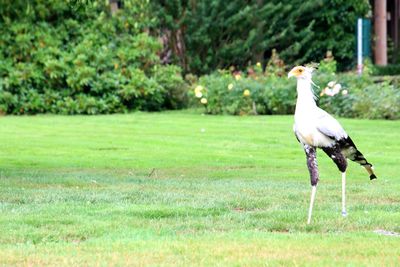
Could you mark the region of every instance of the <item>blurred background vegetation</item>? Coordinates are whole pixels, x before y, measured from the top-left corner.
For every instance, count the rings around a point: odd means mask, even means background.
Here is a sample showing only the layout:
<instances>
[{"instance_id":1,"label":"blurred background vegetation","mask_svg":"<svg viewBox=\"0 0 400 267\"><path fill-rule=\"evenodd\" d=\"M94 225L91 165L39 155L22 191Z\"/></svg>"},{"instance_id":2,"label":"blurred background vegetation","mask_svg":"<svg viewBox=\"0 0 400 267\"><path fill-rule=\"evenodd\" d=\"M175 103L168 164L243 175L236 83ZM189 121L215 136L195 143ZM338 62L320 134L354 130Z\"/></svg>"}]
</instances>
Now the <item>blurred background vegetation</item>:
<instances>
[{"instance_id":1,"label":"blurred background vegetation","mask_svg":"<svg viewBox=\"0 0 400 267\"><path fill-rule=\"evenodd\" d=\"M350 0L337 0L333 1L315 0L302 1L298 0L234 0L230 1L218 0L91 0L60 0L46 1L0 0L0 112L4 114L26 114L47 113L70 114L93 114L126 112L134 110L152 111L193 107L202 107L209 114L287 114L293 112L295 101L295 82L286 80L285 73L290 66L312 62L322 62L315 80L322 88L316 88L320 104L329 111L341 116L396 119L400 117L400 96L395 79L376 77L372 75L383 71L366 62L367 70L361 78L351 72L355 65L355 18L365 16L372 10L368 1Z\"/></svg>"}]
</instances>

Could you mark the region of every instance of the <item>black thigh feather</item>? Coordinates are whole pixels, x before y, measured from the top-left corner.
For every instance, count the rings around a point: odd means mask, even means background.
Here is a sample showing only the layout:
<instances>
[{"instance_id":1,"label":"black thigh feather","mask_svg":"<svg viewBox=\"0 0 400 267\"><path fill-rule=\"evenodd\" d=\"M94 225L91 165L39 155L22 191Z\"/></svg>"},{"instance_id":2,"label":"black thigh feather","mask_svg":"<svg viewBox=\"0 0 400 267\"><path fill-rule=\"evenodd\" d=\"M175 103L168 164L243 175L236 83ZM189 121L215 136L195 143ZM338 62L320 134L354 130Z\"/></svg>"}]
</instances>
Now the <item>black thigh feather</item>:
<instances>
[{"instance_id":1,"label":"black thigh feather","mask_svg":"<svg viewBox=\"0 0 400 267\"><path fill-rule=\"evenodd\" d=\"M336 143L336 144L330 147L323 147L322 149L334 162L338 168L341 172L345 172L347 168L347 162L346 158L343 154L339 144Z\"/></svg>"},{"instance_id":2,"label":"black thigh feather","mask_svg":"<svg viewBox=\"0 0 400 267\"><path fill-rule=\"evenodd\" d=\"M367 170L370 175L371 180L377 178L372 169L372 164L367 161L363 154L359 151L354 143L350 137L346 137L336 141L334 145L330 147L326 147L322 148L325 153L335 162L338 168L341 172L345 171L347 167L347 163L346 158L347 158L361 165Z\"/></svg>"},{"instance_id":3,"label":"black thigh feather","mask_svg":"<svg viewBox=\"0 0 400 267\"><path fill-rule=\"evenodd\" d=\"M306 154L307 164L308 169L310 174L310 181L312 186L316 186L319 180L318 166L317 162L316 153L316 147L313 147L308 145L304 145L304 150Z\"/></svg>"}]
</instances>

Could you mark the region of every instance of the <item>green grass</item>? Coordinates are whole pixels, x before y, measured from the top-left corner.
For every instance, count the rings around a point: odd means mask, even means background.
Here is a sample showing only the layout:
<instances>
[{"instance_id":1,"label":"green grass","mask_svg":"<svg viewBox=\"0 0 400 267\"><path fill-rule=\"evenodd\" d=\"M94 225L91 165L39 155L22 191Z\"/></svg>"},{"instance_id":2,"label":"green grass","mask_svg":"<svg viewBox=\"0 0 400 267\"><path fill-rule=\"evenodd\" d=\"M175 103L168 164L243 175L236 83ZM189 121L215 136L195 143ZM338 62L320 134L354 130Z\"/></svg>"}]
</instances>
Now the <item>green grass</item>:
<instances>
[{"instance_id":1,"label":"green grass","mask_svg":"<svg viewBox=\"0 0 400 267\"><path fill-rule=\"evenodd\" d=\"M318 190L312 225L306 225L310 188L304 153L292 133L292 116L229 117L225 116L204 116L191 112L166 112L88 117L83 116L0 117L0 265L120 266L125 265L238 265L351 265L397 265L400 261L400 237L384 236L373 233L377 229L400 232L400 171L398 155L400 148L400 121L340 120L362 152L375 166L378 180L371 183L365 170L351 162L348 172L348 218L341 218L341 177L335 166L321 151L319 157L321 179Z\"/></svg>"}]
</instances>

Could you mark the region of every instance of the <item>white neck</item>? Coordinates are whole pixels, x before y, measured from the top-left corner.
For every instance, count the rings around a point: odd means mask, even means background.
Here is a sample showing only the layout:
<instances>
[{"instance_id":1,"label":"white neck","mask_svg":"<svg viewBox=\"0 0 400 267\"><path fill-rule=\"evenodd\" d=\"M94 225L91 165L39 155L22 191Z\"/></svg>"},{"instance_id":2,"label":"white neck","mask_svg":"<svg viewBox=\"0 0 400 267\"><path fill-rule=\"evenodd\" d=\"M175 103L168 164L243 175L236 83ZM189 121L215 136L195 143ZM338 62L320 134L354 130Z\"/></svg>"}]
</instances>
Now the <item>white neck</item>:
<instances>
[{"instance_id":1,"label":"white neck","mask_svg":"<svg viewBox=\"0 0 400 267\"><path fill-rule=\"evenodd\" d=\"M300 110L307 110L312 109L316 107L315 96L312 90L312 87L311 80L306 78L299 78L297 81L297 96L296 109L296 113Z\"/></svg>"}]
</instances>

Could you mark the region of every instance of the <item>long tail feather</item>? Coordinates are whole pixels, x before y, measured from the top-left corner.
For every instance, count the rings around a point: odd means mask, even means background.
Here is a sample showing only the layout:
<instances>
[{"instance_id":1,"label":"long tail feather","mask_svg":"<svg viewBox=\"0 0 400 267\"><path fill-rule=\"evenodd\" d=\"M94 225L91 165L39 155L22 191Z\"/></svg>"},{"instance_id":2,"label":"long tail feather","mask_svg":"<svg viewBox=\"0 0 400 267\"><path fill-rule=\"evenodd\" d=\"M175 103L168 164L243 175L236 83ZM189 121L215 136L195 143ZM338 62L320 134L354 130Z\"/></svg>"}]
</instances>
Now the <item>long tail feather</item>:
<instances>
[{"instance_id":1,"label":"long tail feather","mask_svg":"<svg viewBox=\"0 0 400 267\"><path fill-rule=\"evenodd\" d=\"M373 165L367 161L367 160L362 153L358 150L356 146L350 137L346 137L341 144L342 151L347 158L357 163L358 163L366 169L370 176L370 180L377 179L377 177L374 172L373 169Z\"/></svg>"}]
</instances>

